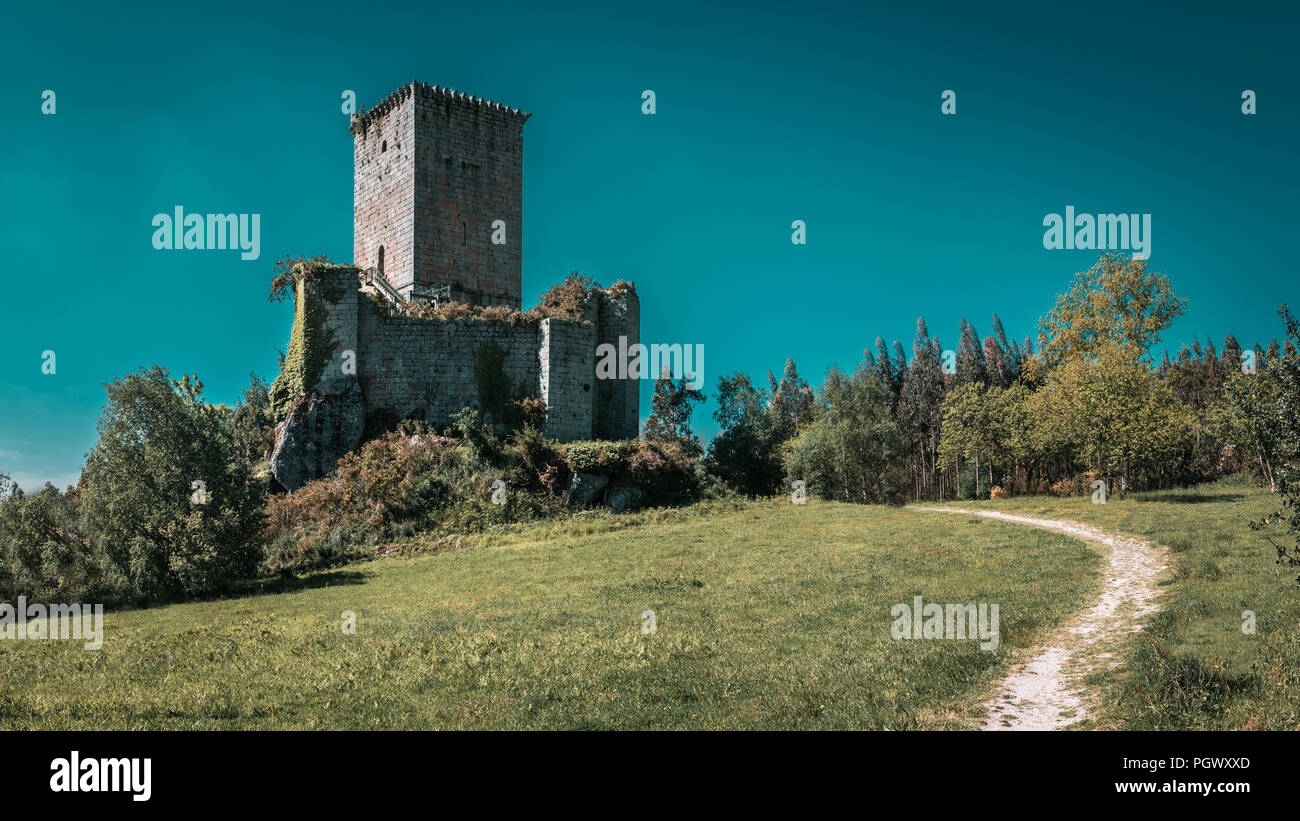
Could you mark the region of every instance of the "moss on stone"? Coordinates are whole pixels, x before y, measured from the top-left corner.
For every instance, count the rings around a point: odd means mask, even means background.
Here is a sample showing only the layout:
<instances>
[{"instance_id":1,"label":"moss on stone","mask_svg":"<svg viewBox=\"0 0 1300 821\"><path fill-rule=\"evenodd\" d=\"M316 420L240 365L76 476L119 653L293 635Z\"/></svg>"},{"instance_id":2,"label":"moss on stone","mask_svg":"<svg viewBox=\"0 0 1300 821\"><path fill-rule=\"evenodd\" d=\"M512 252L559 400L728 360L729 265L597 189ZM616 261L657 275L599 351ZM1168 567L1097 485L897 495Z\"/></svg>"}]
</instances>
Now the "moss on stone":
<instances>
[{"instance_id":1,"label":"moss on stone","mask_svg":"<svg viewBox=\"0 0 1300 821\"><path fill-rule=\"evenodd\" d=\"M337 343L333 333L324 325L328 312L322 299L308 291L304 280L300 279L295 290L295 313L288 350L280 372L269 391L271 411L277 422L285 419L294 400L317 385Z\"/></svg>"}]
</instances>

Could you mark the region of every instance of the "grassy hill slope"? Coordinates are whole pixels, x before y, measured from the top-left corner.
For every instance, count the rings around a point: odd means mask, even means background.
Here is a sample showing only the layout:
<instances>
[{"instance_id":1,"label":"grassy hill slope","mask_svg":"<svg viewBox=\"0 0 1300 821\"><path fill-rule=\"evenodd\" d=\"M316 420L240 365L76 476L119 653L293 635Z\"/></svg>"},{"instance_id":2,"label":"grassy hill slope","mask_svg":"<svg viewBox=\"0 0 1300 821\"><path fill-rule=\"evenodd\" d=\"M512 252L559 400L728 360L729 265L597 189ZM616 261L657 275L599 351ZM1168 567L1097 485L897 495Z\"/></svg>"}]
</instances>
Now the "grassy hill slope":
<instances>
[{"instance_id":1,"label":"grassy hill slope","mask_svg":"<svg viewBox=\"0 0 1300 821\"><path fill-rule=\"evenodd\" d=\"M382 559L314 576L287 592L108 614L103 650L92 653L75 642L24 641L0 642L0 726L7 728L970 728L976 726L992 684L1005 673L1014 650L1032 647L1097 593L1099 557L1078 541L1023 526L895 509L816 502L797 507L785 499L730 509L689 509L644 517L551 525L472 549ZM919 594L929 603L999 603L1002 643L996 652L981 651L977 641L901 641L890 638L890 608ZM645 610L655 611L656 633L642 633ZM355 635L342 630L344 610L356 613Z\"/></svg>"}]
</instances>

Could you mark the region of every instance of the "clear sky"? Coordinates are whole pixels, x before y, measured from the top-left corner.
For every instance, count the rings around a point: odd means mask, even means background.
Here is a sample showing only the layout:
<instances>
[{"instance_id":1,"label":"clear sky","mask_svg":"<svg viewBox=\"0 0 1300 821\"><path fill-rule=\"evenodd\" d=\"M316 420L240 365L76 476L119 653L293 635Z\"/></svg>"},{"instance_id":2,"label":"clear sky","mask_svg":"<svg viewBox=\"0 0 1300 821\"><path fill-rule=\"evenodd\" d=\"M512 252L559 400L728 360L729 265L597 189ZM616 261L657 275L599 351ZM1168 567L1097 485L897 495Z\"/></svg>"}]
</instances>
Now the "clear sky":
<instances>
[{"instance_id":1,"label":"clear sky","mask_svg":"<svg viewBox=\"0 0 1300 821\"><path fill-rule=\"evenodd\" d=\"M270 380L288 337L291 305L266 302L273 262L287 254L352 258L352 148L340 94L351 89L366 107L415 78L532 111L525 130L523 260L525 306L568 272L635 281L642 300L642 341L704 345L706 386L711 398L719 376L742 370L761 380L791 355L812 383L832 365L853 366L878 334L910 344L917 315L952 349L962 316L987 335L993 312L1020 339L1096 252L1043 248L1044 216L1065 211L1151 214L1151 265L1169 276L1189 310L1164 336L1168 347L1234 332L1245 345L1280 334L1275 307L1300 296L1294 243L1300 166L1300 16L1286 4L1234 3L1213 13L1177 4L995 4L665 3L335 3L311 3L156 4L125 11L108 4L11 4L0 34L0 242L6 274L0 305L0 468L27 486L75 483L104 398L102 383L150 363L201 376L211 400L234 402L253 371ZM179 205L188 211L261 214L261 257L244 262L236 251L155 251L151 220ZM712 401L697 414L697 431L712 435ZM807 222L807 245L791 244L791 221ZM940 114L943 90L956 91L957 114ZM1257 115L1240 112L1245 88L1257 92ZM644 89L657 93L657 114L640 112ZM56 374L41 373L45 350L56 352ZM54 115L41 113L45 89L56 92Z\"/></svg>"}]
</instances>

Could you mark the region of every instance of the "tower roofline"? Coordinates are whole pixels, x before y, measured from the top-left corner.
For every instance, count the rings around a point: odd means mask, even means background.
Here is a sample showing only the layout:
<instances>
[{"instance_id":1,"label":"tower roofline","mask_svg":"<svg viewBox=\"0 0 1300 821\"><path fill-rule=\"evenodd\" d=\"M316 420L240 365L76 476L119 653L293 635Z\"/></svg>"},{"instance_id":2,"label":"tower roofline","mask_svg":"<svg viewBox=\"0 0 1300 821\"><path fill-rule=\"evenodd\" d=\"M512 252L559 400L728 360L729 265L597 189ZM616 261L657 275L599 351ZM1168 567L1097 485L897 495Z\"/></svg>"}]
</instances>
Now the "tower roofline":
<instances>
[{"instance_id":1,"label":"tower roofline","mask_svg":"<svg viewBox=\"0 0 1300 821\"><path fill-rule=\"evenodd\" d=\"M396 90L371 109L351 117L350 129L354 134L365 130L378 119L417 93L425 99L437 99L474 107L499 111L518 120L521 127L531 114L503 104L465 94L449 88L413 81Z\"/></svg>"}]
</instances>

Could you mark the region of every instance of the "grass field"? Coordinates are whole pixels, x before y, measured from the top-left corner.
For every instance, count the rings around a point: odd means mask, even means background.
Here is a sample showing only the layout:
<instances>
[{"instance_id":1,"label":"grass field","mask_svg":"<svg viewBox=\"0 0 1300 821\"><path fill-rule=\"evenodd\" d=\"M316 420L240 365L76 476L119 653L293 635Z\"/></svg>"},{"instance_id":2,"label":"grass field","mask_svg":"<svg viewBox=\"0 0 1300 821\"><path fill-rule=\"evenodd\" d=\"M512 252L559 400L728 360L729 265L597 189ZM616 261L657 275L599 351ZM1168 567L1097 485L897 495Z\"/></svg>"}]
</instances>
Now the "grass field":
<instances>
[{"instance_id":1,"label":"grass field","mask_svg":"<svg viewBox=\"0 0 1300 821\"><path fill-rule=\"evenodd\" d=\"M1098 593L1100 558L1084 544L1045 530L980 518L810 501L805 507L782 500L556 523L449 551L381 559L316 575L252 596L108 614L102 651L84 651L77 642L0 641L0 727L49 729L424 728L975 728L997 678ZM1176 551L1160 617L1131 643L1129 663L1094 680L1106 698L1093 727L1300 727L1299 591L1246 521L1276 501L1261 491L1227 484L1091 504L1087 498L960 503L1082 521L1155 539ZM939 603L999 603L1002 643L996 652L981 651L976 641L892 640L890 608L915 596ZM1243 609L1257 613L1257 634L1241 634ZM644 610L654 610L657 632L642 633ZM355 635L342 630L344 610L356 613Z\"/></svg>"},{"instance_id":2,"label":"grass field","mask_svg":"<svg viewBox=\"0 0 1300 821\"><path fill-rule=\"evenodd\" d=\"M0 726L12 728L966 728L976 726L992 684L1005 672L1014 649L1031 647L1097 592L1099 557L1080 543L1051 533L1009 524L883 508L782 500L728 508L705 507L623 519L578 520L458 551L377 560L309 578L295 591L108 614L102 651L85 651L75 642L11 641L0 643ZM928 602L1001 604L1001 644L996 652L980 651L977 641L901 641L890 638L890 608L919 594ZM644 610L655 611L656 633L642 633ZM356 613L355 635L341 629L344 610Z\"/></svg>"},{"instance_id":3,"label":"grass field","mask_svg":"<svg viewBox=\"0 0 1300 821\"><path fill-rule=\"evenodd\" d=\"M1300 588L1294 582L1295 573L1274 563L1275 550L1246 523L1278 505L1277 496L1231 481L1189 489L1136 494L1095 505L1086 497L1062 499L1040 497L965 503L961 506L1075 520L1153 540L1170 548L1174 571L1166 582L1160 611L1147 630L1130 640L1127 665L1093 680L1105 693L1105 710L1093 727L1134 729L1300 729ZM1255 613L1255 634L1243 633L1243 610Z\"/></svg>"}]
</instances>

